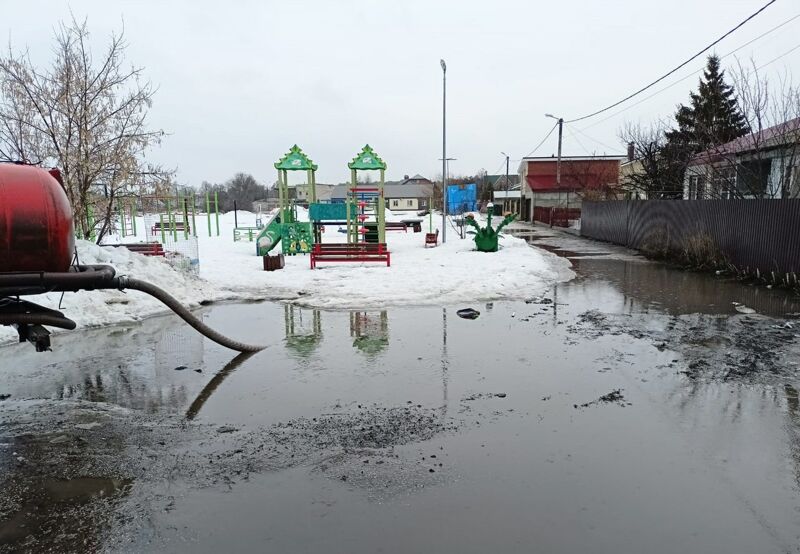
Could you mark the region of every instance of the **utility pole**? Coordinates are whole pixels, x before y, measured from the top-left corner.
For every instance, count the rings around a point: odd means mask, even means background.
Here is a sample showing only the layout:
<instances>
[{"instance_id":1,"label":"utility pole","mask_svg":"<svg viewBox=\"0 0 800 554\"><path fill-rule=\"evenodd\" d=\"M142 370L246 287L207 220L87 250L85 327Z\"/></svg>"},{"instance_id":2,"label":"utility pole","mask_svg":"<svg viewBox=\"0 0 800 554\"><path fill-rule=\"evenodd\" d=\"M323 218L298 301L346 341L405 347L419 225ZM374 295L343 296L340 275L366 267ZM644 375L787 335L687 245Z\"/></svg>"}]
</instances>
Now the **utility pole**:
<instances>
[{"instance_id":1,"label":"utility pole","mask_svg":"<svg viewBox=\"0 0 800 554\"><path fill-rule=\"evenodd\" d=\"M440 58L440 63L443 73L443 137L442 166L442 196L443 200L442 215L442 244L446 243L446 231L447 227L446 223L447 213L447 166L446 143L446 64L444 60Z\"/></svg>"},{"instance_id":2,"label":"utility pole","mask_svg":"<svg viewBox=\"0 0 800 554\"><path fill-rule=\"evenodd\" d=\"M559 129L558 130L558 146L557 157L556 180L557 188L560 201L561 189L561 168L562 146L562 137L563 125L564 121L563 118L558 118L550 114L545 114L545 116L553 119L557 119ZM567 195L567 203L568 201L568 193ZM551 227L552 225L552 219L551 221Z\"/></svg>"},{"instance_id":3,"label":"utility pole","mask_svg":"<svg viewBox=\"0 0 800 554\"><path fill-rule=\"evenodd\" d=\"M505 193L506 191L504 202L504 210L508 211L506 204L510 204L510 200L508 196L508 192L510 187L509 178L509 155L504 152L501 152L502 155L505 156L506 162L505 186Z\"/></svg>"}]
</instances>

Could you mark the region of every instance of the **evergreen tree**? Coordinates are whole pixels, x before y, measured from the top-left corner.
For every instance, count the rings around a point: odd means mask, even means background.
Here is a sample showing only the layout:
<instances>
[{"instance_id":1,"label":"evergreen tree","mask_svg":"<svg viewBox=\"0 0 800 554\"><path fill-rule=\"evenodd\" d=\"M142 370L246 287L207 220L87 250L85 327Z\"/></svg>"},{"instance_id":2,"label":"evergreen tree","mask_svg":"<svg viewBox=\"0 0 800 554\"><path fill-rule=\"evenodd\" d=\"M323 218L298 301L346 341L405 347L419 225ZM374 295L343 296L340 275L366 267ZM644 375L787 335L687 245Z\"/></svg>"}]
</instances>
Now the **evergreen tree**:
<instances>
[{"instance_id":1,"label":"evergreen tree","mask_svg":"<svg viewBox=\"0 0 800 554\"><path fill-rule=\"evenodd\" d=\"M748 133L748 126L740 110L733 87L724 81L725 71L720 69L720 60L715 54L708 57L707 65L697 91L690 94L690 106L681 105L675 116L678 128L667 133L668 146L674 151L681 151L687 156L728 142Z\"/></svg>"}]
</instances>

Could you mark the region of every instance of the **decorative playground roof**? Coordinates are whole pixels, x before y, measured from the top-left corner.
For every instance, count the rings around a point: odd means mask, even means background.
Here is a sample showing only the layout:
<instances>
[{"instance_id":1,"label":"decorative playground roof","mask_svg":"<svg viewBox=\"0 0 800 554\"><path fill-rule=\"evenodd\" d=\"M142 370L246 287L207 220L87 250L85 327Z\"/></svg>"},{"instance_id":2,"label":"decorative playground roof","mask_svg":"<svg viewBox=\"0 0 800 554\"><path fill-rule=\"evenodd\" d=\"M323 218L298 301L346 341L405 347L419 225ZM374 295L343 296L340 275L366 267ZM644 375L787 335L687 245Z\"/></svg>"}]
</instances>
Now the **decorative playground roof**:
<instances>
[{"instance_id":1,"label":"decorative playground roof","mask_svg":"<svg viewBox=\"0 0 800 554\"><path fill-rule=\"evenodd\" d=\"M289 152L277 162L274 165L275 168L281 170L311 170L316 171L318 167L296 144L291 147Z\"/></svg>"},{"instance_id":2,"label":"decorative playground roof","mask_svg":"<svg viewBox=\"0 0 800 554\"><path fill-rule=\"evenodd\" d=\"M348 169L363 170L386 170L386 163L375 153L371 147L367 144L363 148L361 152L348 164Z\"/></svg>"}]
</instances>

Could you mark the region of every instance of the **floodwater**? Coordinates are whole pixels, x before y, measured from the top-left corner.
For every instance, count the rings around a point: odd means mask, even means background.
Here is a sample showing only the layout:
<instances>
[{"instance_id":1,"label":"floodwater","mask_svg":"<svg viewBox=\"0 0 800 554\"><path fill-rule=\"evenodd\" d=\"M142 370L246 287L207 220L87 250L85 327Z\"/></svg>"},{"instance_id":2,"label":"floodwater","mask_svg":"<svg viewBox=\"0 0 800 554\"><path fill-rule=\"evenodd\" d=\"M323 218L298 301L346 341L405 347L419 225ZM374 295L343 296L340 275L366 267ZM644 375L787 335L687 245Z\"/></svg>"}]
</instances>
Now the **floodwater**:
<instances>
[{"instance_id":1,"label":"floodwater","mask_svg":"<svg viewBox=\"0 0 800 554\"><path fill-rule=\"evenodd\" d=\"M203 312L207 323L242 340L269 344L267 351L239 358L203 339L173 317L154 318L138 325L54 337L53 353L36 354L28 344L0 348L0 409L0 485L10 492L0 500L0 551L434 553L611 552L800 552L800 417L798 349L800 301L789 294L646 262L627 251L537 228L515 231L572 262L578 277L528 301L366 311L326 311L273 303L215 306ZM458 318L455 311L468 306L482 312L476 320ZM739 313L737 304L757 313Z\"/></svg>"}]
</instances>

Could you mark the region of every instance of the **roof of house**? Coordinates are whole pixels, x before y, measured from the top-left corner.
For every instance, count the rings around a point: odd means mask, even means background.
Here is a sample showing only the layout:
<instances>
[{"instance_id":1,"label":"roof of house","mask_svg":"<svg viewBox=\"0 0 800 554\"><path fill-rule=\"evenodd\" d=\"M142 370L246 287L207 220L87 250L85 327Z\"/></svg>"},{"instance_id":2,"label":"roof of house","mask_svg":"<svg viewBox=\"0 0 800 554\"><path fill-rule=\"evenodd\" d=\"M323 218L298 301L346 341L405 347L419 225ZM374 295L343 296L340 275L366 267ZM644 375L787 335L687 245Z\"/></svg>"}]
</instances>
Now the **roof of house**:
<instances>
[{"instance_id":1,"label":"roof of house","mask_svg":"<svg viewBox=\"0 0 800 554\"><path fill-rule=\"evenodd\" d=\"M493 186L499 183L503 186L505 185L506 174L501 174L499 175L486 175L486 180ZM514 174L512 173L508 175L509 184L512 186L520 182L520 178L519 174Z\"/></svg>"},{"instance_id":2,"label":"roof of house","mask_svg":"<svg viewBox=\"0 0 800 554\"><path fill-rule=\"evenodd\" d=\"M689 162L690 166L700 165L720 161L727 156L736 155L759 150L771 149L792 144L797 144L800 139L800 117L798 117L754 133L749 133L730 142L709 149L699 153Z\"/></svg>"}]
</instances>

